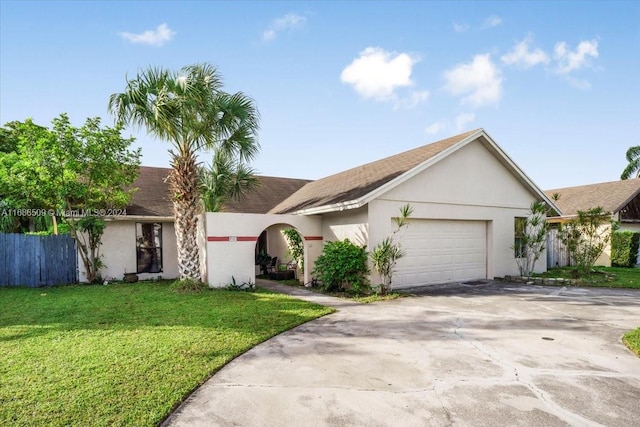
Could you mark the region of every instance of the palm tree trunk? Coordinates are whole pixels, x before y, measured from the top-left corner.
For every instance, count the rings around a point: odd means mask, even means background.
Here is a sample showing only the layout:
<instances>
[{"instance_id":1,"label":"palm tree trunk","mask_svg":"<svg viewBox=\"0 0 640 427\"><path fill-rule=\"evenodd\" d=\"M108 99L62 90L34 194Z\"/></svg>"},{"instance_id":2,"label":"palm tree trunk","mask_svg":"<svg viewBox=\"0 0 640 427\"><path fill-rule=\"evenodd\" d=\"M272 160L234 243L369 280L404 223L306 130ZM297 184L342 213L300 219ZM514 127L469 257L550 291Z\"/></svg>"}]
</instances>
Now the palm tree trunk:
<instances>
[{"instance_id":1,"label":"palm tree trunk","mask_svg":"<svg viewBox=\"0 0 640 427\"><path fill-rule=\"evenodd\" d=\"M170 185L172 192L175 217L175 227L179 276L181 280L186 279L201 281L199 251L197 237L198 215L200 211L200 202L198 182L198 174L196 165L195 156L192 152L184 152L172 157L172 171L170 177Z\"/></svg>"}]
</instances>

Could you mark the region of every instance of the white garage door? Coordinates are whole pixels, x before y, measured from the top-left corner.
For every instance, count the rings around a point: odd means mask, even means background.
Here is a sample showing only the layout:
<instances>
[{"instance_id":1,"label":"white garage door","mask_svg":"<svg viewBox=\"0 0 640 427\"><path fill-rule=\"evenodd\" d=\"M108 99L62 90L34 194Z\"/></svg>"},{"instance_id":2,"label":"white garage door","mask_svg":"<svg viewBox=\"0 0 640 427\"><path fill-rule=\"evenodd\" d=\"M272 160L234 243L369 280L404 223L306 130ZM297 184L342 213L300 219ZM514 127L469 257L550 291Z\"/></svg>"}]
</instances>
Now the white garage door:
<instances>
[{"instance_id":1,"label":"white garage door","mask_svg":"<svg viewBox=\"0 0 640 427\"><path fill-rule=\"evenodd\" d=\"M411 220L409 225L401 239L402 246L406 252L405 256L399 260L393 278L393 287L403 287L486 278L487 249L486 236L486 221L423 220Z\"/></svg>"}]
</instances>

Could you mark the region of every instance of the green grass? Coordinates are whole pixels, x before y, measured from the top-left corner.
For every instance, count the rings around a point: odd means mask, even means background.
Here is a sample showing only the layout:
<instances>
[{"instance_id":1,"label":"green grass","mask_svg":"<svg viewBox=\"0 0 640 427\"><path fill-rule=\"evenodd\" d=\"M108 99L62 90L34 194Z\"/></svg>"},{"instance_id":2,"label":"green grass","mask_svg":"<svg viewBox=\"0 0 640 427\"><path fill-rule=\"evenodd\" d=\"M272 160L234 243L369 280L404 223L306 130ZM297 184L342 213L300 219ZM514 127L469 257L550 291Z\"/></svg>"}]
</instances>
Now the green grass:
<instances>
[{"instance_id":1,"label":"green grass","mask_svg":"<svg viewBox=\"0 0 640 427\"><path fill-rule=\"evenodd\" d=\"M623 338L623 342L634 352L640 357L640 327L636 329L629 332L625 334Z\"/></svg>"},{"instance_id":2,"label":"green grass","mask_svg":"<svg viewBox=\"0 0 640 427\"><path fill-rule=\"evenodd\" d=\"M635 288L640 289L640 268L597 267L595 267L593 273L586 277L580 277L578 285L583 286L609 287L614 288ZM563 278L570 279L574 278L572 272L576 269L573 267L563 267L550 269L545 273L537 276L552 278Z\"/></svg>"},{"instance_id":3,"label":"green grass","mask_svg":"<svg viewBox=\"0 0 640 427\"><path fill-rule=\"evenodd\" d=\"M158 424L192 391L230 360L266 339L297 325L329 313L332 309L260 290L255 292L207 291L196 293L176 293L170 284L161 282L96 286L71 286L35 289L0 287L0 425L23 426L92 426L121 425L152 426Z\"/></svg>"}]
</instances>

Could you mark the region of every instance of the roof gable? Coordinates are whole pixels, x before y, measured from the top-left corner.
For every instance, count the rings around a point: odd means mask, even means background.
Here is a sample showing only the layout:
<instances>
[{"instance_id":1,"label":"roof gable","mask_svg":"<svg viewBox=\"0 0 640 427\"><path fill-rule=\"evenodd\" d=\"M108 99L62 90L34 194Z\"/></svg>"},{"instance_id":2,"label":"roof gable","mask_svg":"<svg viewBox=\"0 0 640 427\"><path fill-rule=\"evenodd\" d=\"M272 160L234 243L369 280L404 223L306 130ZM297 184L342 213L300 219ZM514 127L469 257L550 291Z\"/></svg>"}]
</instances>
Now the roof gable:
<instances>
[{"instance_id":1,"label":"roof gable","mask_svg":"<svg viewBox=\"0 0 640 427\"><path fill-rule=\"evenodd\" d=\"M401 153L341 172L309 183L271 210L271 213L289 213L298 211L356 201L417 166L478 131L474 130Z\"/></svg>"},{"instance_id":2,"label":"roof gable","mask_svg":"<svg viewBox=\"0 0 640 427\"><path fill-rule=\"evenodd\" d=\"M482 128L471 131L370 163L310 183L271 210L271 213L297 213L308 214L329 212L342 209L360 207L387 191L406 181L461 148L474 141L478 140L527 188L539 199L544 201L557 211L557 207L519 168L502 150Z\"/></svg>"},{"instance_id":3,"label":"roof gable","mask_svg":"<svg viewBox=\"0 0 640 427\"><path fill-rule=\"evenodd\" d=\"M630 179L628 180L616 181L549 190L545 190L545 194L552 199L556 193L560 196L555 203L561 210L565 216L572 216L577 215L577 212L586 210L600 206L606 211L616 214L640 193L640 179Z\"/></svg>"}]
</instances>

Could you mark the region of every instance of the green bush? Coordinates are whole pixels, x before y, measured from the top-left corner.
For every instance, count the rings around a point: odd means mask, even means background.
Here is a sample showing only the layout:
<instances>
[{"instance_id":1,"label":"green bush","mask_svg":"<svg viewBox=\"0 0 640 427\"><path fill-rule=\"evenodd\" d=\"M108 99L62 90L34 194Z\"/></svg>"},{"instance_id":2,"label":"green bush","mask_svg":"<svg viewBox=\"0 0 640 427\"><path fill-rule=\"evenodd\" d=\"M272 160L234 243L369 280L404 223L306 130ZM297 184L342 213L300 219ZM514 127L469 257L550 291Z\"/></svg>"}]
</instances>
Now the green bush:
<instances>
[{"instance_id":1,"label":"green bush","mask_svg":"<svg viewBox=\"0 0 640 427\"><path fill-rule=\"evenodd\" d=\"M324 246L322 254L317 259L312 274L322 282L321 288L325 291L345 291L353 293L357 295L368 292L370 289L369 282L366 276L369 272L367 263L368 255L365 247L358 246L346 239L342 241L329 242Z\"/></svg>"},{"instance_id":2,"label":"green bush","mask_svg":"<svg viewBox=\"0 0 640 427\"><path fill-rule=\"evenodd\" d=\"M613 267L633 267L636 265L640 240L640 233L636 233L629 231L622 231L612 233L611 246L611 262Z\"/></svg>"}]
</instances>

